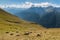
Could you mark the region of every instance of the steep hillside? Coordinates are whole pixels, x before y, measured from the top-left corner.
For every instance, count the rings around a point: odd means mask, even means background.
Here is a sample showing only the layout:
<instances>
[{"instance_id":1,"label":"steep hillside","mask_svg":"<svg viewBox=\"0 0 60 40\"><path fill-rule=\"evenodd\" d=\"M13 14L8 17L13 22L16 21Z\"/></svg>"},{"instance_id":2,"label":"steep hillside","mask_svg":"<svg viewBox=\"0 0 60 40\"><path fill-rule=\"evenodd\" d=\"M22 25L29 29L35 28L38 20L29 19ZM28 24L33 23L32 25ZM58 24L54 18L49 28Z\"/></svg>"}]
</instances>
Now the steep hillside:
<instances>
[{"instance_id":1,"label":"steep hillside","mask_svg":"<svg viewBox=\"0 0 60 40\"><path fill-rule=\"evenodd\" d=\"M22 20L15 16L10 14L10 13L3 11L5 10L0 9L0 25L4 27L4 29L6 25L6 27L10 26L13 27L11 26L15 27L14 26L18 27L19 26L23 28L24 27L31 27L29 26L33 27L36 26L37 27L41 26L35 23L27 22L23 20ZM42 26L41 28L43 28ZM2 28L2 27L1 26L1 28Z\"/></svg>"},{"instance_id":2,"label":"steep hillside","mask_svg":"<svg viewBox=\"0 0 60 40\"><path fill-rule=\"evenodd\" d=\"M6 33L9 33L10 32L10 33L14 33L14 32L20 32L21 34L24 34L25 30L26 32L31 31L31 32L34 31L35 32L36 30L44 30L45 28L42 27L43 27L35 23L31 23L31 22L26 22L27 21L22 20L15 16L10 14L11 14L1 9L0 9L0 40L11 40L11 39L7 39L5 37L6 36ZM10 34L13 35L13 34ZM7 36L8 37L8 35ZM4 37L4 38L3 38ZM10 38L10 37L9 37ZM12 40L13 40L13 39Z\"/></svg>"},{"instance_id":3,"label":"steep hillside","mask_svg":"<svg viewBox=\"0 0 60 40\"><path fill-rule=\"evenodd\" d=\"M15 16L10 14L9 13L4 11L5 10L0 9L0 40L60 40L60 35L59 37L60 33L60 30L59 32L60 28L59 29L55 28L57 29L47 29L42 26L37 24L38 23L29 22L25 22L27 21L22 20Z\"/></svg>"}]
</instances>

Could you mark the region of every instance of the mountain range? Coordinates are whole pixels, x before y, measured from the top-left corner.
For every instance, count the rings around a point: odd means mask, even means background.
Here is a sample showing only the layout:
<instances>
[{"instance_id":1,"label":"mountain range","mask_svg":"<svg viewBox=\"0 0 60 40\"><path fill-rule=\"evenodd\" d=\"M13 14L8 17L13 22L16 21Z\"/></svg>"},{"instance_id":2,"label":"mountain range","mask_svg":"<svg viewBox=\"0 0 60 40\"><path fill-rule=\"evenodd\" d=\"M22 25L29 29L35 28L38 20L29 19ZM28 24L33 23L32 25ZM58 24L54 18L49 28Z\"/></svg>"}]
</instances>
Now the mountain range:
<instances>
[{"instance_id":1,"label":"mountain range","mask_svg":"<svg viewBox=\"0 0 60 40\"><path fill-rule=\"evenodd\" d=\"M21 12L16 13L15 15L18 16L18 17L23 19L29 21L35 22L44 26L48 28L52 28L51 27L53 28L58 27L56 28L60 27L60 15L59 17L60 13L60 10L59 12L60 8L55 7L51 6L45 7L33 7L35 6L32 7Z\"/></svg>"},{"instance_id":2,"label":"mountain range","mask_svg":"<svg viewBox=\"0 0 60 40\"><path fill-rule=\"evenodd\" d=\"M3 9L0 8L0 40L60 40L60 8L55 7L51 6L45 7L36 7L32 6L31 8L25 9L13 9L15 8L11 9L5 9L7 10Z\"/></svg>"},{"instance_id":3,"label":"mountain range","mask_svg":"<svg viewBox=\"0 0 60 40\"><path fill-rule=\"evenodd\" d=\"M18 7L14 8L9 8L3 9L9 12L14 15L15 15L24 20L37 23L42 25L48 28L52 27L53 28L58 26L59 28L60 26L60 21L59 23L60 19L59 16L60 18L59 14L60 16L60 6L58 5L56 5L51 3L45 2L47 3L39 3L33 4L35 3L26 2L24 6L27 8L16 8ZM27 7L27 5L28 5L28 6Z\"/></svg>"},{"instance_id":4,"label":"mountain range","mask_svg":"<svg viewBox=\"0 0 60 40\"><path fill-rule=\"evenodd\" d=\"M27 39L32 40L41 40L39 39L43 40L46 39L46 37L49 37L47 39L54 40L55 39L59 40L60 39L59 34L60 36L60 21L59 23L60 19L59 20L60 16L60 12L59 12L55 10L51 10L51 8L52 7L44 8L39 7L41 8L33 7L28 9L27 9L21 12L17 12L19 13L13 15L10 13L4 10L0 9L0 40L26 40L26 39L29 40ZM52 9L56 9L57 8L52 8ZM33 10L32 11L32 9L33 9ZM38 9L39 9L39 10L38 11ZM46 10L47 9L49 10ZM35 12L35 10L36 10L36 11ZM40 12L40 11L41 11L42 12ZM33 12L33 13L32 14L32 12ZM41 13L41 16L40 14ZM20 15L17 15L18 14ZM22 20L23 19L25 20ZM59 27L59 28L58 29L58 27ZM47 30L47 28L48 28L48 29ZM55 29L54 30L54 28L55 28ZM48 34L49 34L49 35L48 36ZM58 36L58 37L57 38L57 36ZM52 38L51 39L51 37L52 37ZM54 37L56 38L53 38ZM13 38L14 38L15 39L13 39ZM43 38L44 38L45 39L43 39Z\"/></svg>"}]
</instances>

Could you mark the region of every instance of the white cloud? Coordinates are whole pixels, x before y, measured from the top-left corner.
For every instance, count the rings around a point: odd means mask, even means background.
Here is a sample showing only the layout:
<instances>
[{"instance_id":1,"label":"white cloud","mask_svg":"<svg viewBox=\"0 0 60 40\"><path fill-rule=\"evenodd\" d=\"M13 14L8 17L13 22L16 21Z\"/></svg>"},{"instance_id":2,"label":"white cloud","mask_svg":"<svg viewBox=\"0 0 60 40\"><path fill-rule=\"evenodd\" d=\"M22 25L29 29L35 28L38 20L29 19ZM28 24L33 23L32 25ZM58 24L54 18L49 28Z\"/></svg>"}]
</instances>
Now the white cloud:
<instances>
[{"instance_id":1,"label":"white cloud","mask_svg":"<svg viewBox=\"0 0 60 40\"><path fill-rule=\"evenodd\" d=\"M35 7L46 7L51 6L56 7L60 7L60 5L55 4L46 2L40 3L34 3L30 2L26 2L22 4L9 4L11 5L7 4L1 5L0 3L0 8L28 8L32 7L32 5Z\"/></svg>"},{"instance_id":2,"label":"white cloud","mask_svg":"<svg viewBox=\"0 0 60 40\"><path fill-rule=\"evenodd\" d=\"M60 7L60 5L55 4L46 2L42 3L35 3L34 5L37 7L46 7L51 6L56 7Z\"/></svg>"},{"instance_id":3,"label":"white cloud","mask_svg":"<svg viewBox=\"0 0 60 40\"><path fill-rule=\"evenodd\" d=\"M48 2L44 2L46 3L35 3L34 6L38 7L42 6L40 7L46 7L50 5Z\"/></svg>"}]
</instances>

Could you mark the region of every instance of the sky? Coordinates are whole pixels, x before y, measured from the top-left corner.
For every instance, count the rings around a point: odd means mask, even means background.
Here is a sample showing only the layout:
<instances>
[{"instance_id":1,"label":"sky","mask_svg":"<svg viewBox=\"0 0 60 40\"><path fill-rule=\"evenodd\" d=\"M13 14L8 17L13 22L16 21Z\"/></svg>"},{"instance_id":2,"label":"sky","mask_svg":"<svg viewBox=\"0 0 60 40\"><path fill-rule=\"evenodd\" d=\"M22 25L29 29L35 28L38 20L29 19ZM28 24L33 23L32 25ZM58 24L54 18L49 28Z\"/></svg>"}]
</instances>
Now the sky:
<instances>
[{"instance_id":1,"label":"sky","mask_svg":"<svg viewBox=\"0 0 60 40\"><path fill-rule=\"evenodd\" d=\"M39 1L39 3L42 2L50 2L58 4L60 4L60 0L0 0L0 4L5 4L9 3L7 4L16 3L22 3L27 1L30 2L38 3Z\"/></svg>"},{"instance_id":2,"label":"sky","mask_svg":"<svg viewBox=\"0 0 60 40\"><path fill-rule=\"evenodd\" d=\"M49 2L53 3L60 4L60 0L0 0L0 4L18 4L26 2L31 2L36 3L45 2Z\"/></svg>"},{"instance_id":3,"label":"sky","mask_svg":"<svg viewBox=\"0 0 60 40\"><path fill-rule=\"evenodd\" d=\"M38 4L41 4L39 5L40 6L40 5L45 5L45 4L50 5L50 4L53 5L54 4L55 6L58 6L59 5L60 6L60 0L0 0L0 5L4 5L3 7L6 8L6 7L4 7L5 5L8 5L8 6L10 7L13 5L16 7L17 5L22 8L26 6L29 6L30 8L31 4L35 3L34 5L37 4L38 7ZM25 5L25 4L29 4L29 5ZM22 7L22 6L24 6ZM52 3L52 4L51 3ZM23 5L22 5L23 4ZM10 5L10 6L9 6Z\"/></svg>"}]
</instances>

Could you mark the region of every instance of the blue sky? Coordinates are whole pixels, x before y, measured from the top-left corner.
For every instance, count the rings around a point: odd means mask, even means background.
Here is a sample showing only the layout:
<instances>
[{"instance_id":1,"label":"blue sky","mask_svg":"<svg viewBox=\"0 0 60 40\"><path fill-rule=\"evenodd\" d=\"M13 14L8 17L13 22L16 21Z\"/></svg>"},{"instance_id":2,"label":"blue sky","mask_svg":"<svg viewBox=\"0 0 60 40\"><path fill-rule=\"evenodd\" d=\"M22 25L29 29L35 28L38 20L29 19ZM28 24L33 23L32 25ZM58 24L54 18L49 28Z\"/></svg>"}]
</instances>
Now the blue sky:
<instances>
[{"instance_id":1,"label":"blue sky","mask_svg":"<svg viewBox=\"0 0 60 40\"><path fill-rule=\"evenodd\" d=\"M0 0L0 4L18 4L26 2L31 2L36 3L47 2L58 4L60 4L60 0Z\"/></svg>"},{"instance_id":2,"label":"blue sky","mask_svg":"<svg viewBox=\"0 0 60 40\"><path fill-rule=\"evenodd\" d=\"M18 4L18 7L20 5L20 7L19 8L23 8L24 9L24 8L30 8L31 7L31 3L38 3L38 4L36 5L41 6L41 5L38 5L39 3L43 3L42 5L46 4L45 5L49 5L49 3L53 3L53 6L59 6L60 7L60 0L0 0L0 4L2 4L5 5L5 7L2 8L6 8L6 5L5 4L8 4L8 5L13 4L14 5L14 4ZM10 12L12 12L12 11L10 11L10 9L8 9L9 8L9 6L7 7L7 9L4 9ZM28 4L30 3L30 5L24 5L25 4L25 2L29 2ZM17 6L16 7L14 6L14 10L15 8L18 8ZM13 7L10 6L10 8L13 8ZM44 3L44 2L48 2L48 3ZM23 5L20 5L20 4L23 4ZM58 4L58 5L55 5L55 4ZM0 7L2 7L1 5ZM32 2L30 3L30 2Z\"/></svg>"}]
</instances>

